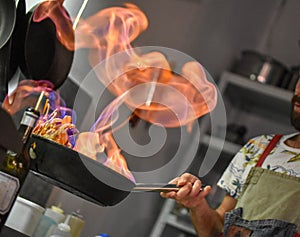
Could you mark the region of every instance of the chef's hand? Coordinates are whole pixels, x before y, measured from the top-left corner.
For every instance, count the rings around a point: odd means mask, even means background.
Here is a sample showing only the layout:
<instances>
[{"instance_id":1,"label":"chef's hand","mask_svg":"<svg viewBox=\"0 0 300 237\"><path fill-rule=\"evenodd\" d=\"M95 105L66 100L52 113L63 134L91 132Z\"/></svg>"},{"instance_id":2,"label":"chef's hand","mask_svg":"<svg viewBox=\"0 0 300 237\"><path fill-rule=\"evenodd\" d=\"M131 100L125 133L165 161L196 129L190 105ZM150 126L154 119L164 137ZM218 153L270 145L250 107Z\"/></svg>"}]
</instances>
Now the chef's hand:
<instances>
[{"instance_id":1,"label":"chef's hand","mask_svg":"<svg viewBox=\"0 0 300 237\"><path fill-rule=\"evenodd\" d=\"M201 205L202 201L204 201L206 196L208 195L211 190L211 186L205 186L203 189L201 180L195 176L189 173L184 173L184 174L170 181L170 183L175 184L181 188L177 191L163 192L160 193L161 197L166 198L174 199L175 200L180 204L190 209L197 208L197 206Z\"/></svg>"},{"instance_id":2,"label":"chef's hand","mask_svg":"<svg viewBox=\"0 0 300 237\"><path fill-rule=\"evenodd\" d=\"M18 85L14 91L9 95L7 95L2 104L2 108L6 110L10 115L13 115L20 111L21 111L29 107L33 107L35 106L41 92L43 91L45 92L45 96L49 97L49 93L51 92L52 93L52 97L54 98L56 94L53 90L53 86L51 82L40 80L42 81L37 81L29 79L25 79L27 80L20 81ZM56 96L57 98L58 101L59 97L60 96Z\"/></svg>"}]
</instances>

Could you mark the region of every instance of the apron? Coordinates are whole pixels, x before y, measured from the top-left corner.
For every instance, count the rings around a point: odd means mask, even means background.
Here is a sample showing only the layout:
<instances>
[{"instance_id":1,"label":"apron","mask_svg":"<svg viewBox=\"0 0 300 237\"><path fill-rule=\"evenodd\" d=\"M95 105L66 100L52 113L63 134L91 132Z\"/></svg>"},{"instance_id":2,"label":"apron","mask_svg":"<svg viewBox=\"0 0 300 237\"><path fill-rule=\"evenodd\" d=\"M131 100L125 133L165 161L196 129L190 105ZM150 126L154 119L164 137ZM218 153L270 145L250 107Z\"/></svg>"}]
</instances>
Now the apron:
<instances>
[{"instance_id":1,"label":"apron","mask_svg":"<svg viewBox=\"0 0 300 237\"><path fill-rule=\"evenodd\" d=\"M287 175L261 168L263 161L279 140L282 135L275 135L261 156L256 166L251 169L248 176L243 190L234 210L225 214L224 231L224 237L291 237L300 236L300 235L295 232L300 232L300 178ZM270 187L272 190L271 196L269 192Z\"/></svg>"}]
</instances>

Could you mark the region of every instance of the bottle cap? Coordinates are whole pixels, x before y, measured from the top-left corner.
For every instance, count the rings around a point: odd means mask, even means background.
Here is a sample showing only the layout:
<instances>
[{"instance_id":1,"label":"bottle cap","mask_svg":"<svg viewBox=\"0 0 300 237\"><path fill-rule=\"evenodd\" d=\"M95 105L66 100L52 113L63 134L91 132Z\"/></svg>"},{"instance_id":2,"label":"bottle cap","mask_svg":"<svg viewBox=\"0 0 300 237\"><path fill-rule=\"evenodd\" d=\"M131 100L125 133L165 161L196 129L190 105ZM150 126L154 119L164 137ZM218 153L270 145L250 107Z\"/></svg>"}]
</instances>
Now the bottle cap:
<instances>
[{"instance_id":1,"label":"bottle cap","mask_svg":"<svg viewBox=\"0 0 300 237\"><path fill-rule=\"evenodd\" d=\"M71 215L77 217L81 219L83 219L83 215L81 214L79 209L77 210L72 212Z\"/></svg>"},{"instance_id":2,"label":"bottle cap","mask_svg":"<svg viewBox=\"0 0 300 237\"><path fill-rule=\"evenodd\" d=\"M94 237L110 237L110 235L103 233L100 234Z\"/></svg>"},{"instance_id":3,"label":"bottle cap","mask_svg":"<svg viewBox=\"0 0 300 237\"><path fill-rule=\"evenodd\" d=\"M60 207L52 205L51 207L51 211L52 210L58 213L63 214L64 212Z\"/></svg>"},{"instance_id":4,"label":"bottle cap","mask_svg":"<svg viewBox=\"0 0 300 237\"><path fill-rule=\"evenodd\" d=\"M64 223L60 223L59 225L58 223L58 229L62 232L70 232L71 230L70 226L68 224Z\"/></svg>"},{"instance_id":5,"label":"bottle cap","mask_svg":"<svg viewBox=\"0 0 300 237\"><path fill-rule=\"evenodd\" d=\"M57 224L61 223L65 218L64 211L59 207L55 206L51 206L51 208L47 208L45 212L45 216L47 216L54 220Z\"/></svg>"},{"instance_id":6,"label":"bottle cap","mask_svg":"<svg viewBox=\"0 0 300 237\"><path fill-rule=\"evenodd\" d=\"M71 227L67 224L69 221L69 217L67 217L65 221L65 222L58 224L56 228L53 232L53 234L49 237L70 237L71 235Z\"/></svg>"}]
</instances>

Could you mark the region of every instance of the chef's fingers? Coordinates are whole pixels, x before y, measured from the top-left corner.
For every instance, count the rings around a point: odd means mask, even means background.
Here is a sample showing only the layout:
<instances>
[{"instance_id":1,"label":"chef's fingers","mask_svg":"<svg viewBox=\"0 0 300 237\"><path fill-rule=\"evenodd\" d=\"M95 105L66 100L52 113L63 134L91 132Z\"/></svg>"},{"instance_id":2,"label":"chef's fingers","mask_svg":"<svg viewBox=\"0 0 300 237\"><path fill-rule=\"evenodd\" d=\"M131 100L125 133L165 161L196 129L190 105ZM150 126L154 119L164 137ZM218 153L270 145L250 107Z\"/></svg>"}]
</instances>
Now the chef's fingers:
<instances>
[{"instance_id":1,"label":"chef's fingers","mask_svg":"<svg viewBox=\"0 0 300 237\"><path fill-rule=\"evenodd\" d=\"M205 198L211 190L211 186L207 186L203 189L199 188L198 183L191 192L187 195L186 196L180 197L178 195L174 198L177 202L178 203L190 209L197 208L197 206L201 206L202 205L204 200L206 200Z\"/></svg>"},{"instance_id":2,"label":"chef's fingers","mask_svg":"<svg viewBox=\"0 0 300 237\"><path fill-rule=\"evenodd\" d=\"M190 194L193 190L193 184L190 182L187 183L178 190L175 197L177 199L175 200L180 200L185 198L190 195Z\"/></svg>"},{"instance_id":3,"label":"chef's fingers","mask_svg":"<svg viewBox=\"0 0 300 237\"><path fill-rule=\"evenodd\" d=\"M180 186L178 187L183 186L188 183L192 183L192 184L198 180L200 180L197 177L189 173L184 173L184 174L180 176L177 182L177 185Z\"/></svg>"},{"instance_id":4,"label":"chef's fingers","mask_svg":"<svg viewBox=\"0 0 300 237\"><path fill-rule=\"evenodd\" d=\"M202 182L198 179L193 183L189 182L178 190L175 198L179 200L187 198L193 198L199 195L199 193L203 191L203 189ZM204 195L206 196L206 192Z\"/></svg>"},{"instance_id":5,"label":"chef's fingers","mask_svg":"<svg viewBox=\"0 0 300 237\"><path fill-rule=\"evenodd\" d=\"M176 199L175 200L186 198L185 197L191 192L192 188L193 185L191 183L187 183L187 184L181 187L180 188L178 191L162 192L160 194L161 197L166 198Z\"/></svg>"},{"instance_id":6,"label":"chef's fingers","mask_svg":"<svg viewBox=\"0 0 300 237\"><path fill-rule=\"evenodd\" d=\"M202 184L200 180L195 176L189 173L185 173L180 176L175 178L168 183L176 184L176 185L181 188L177 191L164 192L159 195L164 198L170 198L177 199L177 198L181 199L183 198L191 192L192 192L192 195L196 195L201 189ZM195 183L195 187L194 185Z\"/></svg>"},{"instance_id":7,"label":"chef's fingers","mask_svg":"<svg viewBox=\"0 0 300 237\"><path fill-rule=\"evenodd\" d=\"M175 199L176 195L176 191L171 191L167 192L160 192L160 196L164 198L166 198Z\"/></svg>"},{"instance_id":8,"label":"chef's fingers","mask_svg":"<svg viewBox=\"0 0 300 237\"><path fill-rule=\"evenodd\" d=\"M202 184L200 180L196 180L193 184L192 187L191 192L190 190L189 196L193 198L194 197L199 194L199 192L203 191Z\"/></svg>"}]
</instances>

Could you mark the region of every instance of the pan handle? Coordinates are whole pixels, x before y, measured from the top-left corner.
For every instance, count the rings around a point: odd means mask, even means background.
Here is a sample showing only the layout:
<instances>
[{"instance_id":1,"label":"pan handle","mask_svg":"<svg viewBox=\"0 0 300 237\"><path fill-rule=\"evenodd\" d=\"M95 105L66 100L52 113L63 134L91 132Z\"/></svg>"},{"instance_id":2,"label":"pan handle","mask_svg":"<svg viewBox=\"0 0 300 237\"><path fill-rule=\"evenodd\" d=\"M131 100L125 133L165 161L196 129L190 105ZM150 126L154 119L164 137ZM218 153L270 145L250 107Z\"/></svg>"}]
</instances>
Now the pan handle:
<instances>
[{"instance_id":1,"label":"pan handle","mask_svg":"<svg viewBox=\"0 0 300 237\"><path fill-rule=\"evenodd\" d=\"M177 191L181 188L175 184L157 183L136 183L136 185L133 189L132 192L164 192ZM203 188L207 185L203 184L202 187Z\"/></svg>"}]
</instances>

